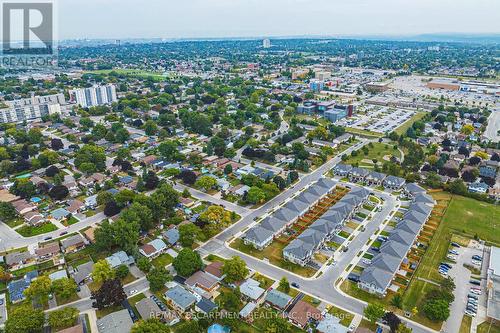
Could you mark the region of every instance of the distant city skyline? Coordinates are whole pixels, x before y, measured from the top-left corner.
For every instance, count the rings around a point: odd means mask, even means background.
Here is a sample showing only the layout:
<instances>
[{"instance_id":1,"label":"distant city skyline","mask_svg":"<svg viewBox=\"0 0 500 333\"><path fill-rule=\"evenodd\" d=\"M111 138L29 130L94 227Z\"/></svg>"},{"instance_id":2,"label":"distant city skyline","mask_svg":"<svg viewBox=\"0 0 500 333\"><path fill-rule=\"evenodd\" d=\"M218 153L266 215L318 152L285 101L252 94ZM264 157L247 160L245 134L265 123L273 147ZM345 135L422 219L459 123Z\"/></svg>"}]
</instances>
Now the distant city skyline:
<instances>
[{"instance_id":1,"label":"distant city skyline","mask_svg":"<svg viewBox=\"0 0 500 333\"><path fill-rule=\"evenodd\" d=\"M172 0L58 0L59 22L59 39L75 39L180 38L225 38L248 37L311 36L367 36L371 35L392 36L414 35L436 33L464 33L468 34L491 33L500 33L498 14L500 10L500 0L407 0L352 0L346 1L334 0Z\"/></svg>"}]
</instances>

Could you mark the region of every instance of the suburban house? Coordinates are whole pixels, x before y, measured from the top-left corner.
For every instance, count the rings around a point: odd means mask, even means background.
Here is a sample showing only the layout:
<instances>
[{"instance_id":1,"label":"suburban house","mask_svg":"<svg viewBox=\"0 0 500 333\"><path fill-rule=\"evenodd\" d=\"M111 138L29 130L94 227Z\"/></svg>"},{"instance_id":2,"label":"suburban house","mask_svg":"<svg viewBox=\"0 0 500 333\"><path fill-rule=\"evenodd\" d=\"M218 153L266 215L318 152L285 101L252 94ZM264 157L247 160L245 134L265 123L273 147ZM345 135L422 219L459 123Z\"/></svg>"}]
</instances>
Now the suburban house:
<instances>
[{"instance_id":1,"label":"suburban house","mask_svg":"<svg viewBox=\"0 0 500 333\"><path fill-rule=\"evenodd\" d=\"M345 333L349 332L349 329L341 324L340 323L340 319L328 313L324 315L323 319L321 319L316 327L317 332L320 333Z\"/></svg>"},{"instance_id":2,"label":"suburban house","mask_svg":"<svg viewBox=\"0 0 500 333\"><path fill-rule=\"evenodd\" d=\"M137 311L143 320L147 320L153 318L159 318L163 322L170 326L174 325L179 322L179 317L169 310L162 311L157 304L150 298L144 298L135 304Z\"/></svg>"},{"instance_id":3,"label":"suburban house","mask_svg":"<svg viewBox=\"0 0 500 333\"><path fill-rule=\"evenodd\" d=\"M253 279L250 278L245 281L239 286L242 296L248 299L248 300L256 302L257 301L262 297L265 292L265 290L259 286L260 284L259 282Z\"/></svg>"},{"instance_id":4,"label":"suburban house","mask_svg":"<svg viewBox=\"0 0 500 333\"><path fill-rule=\"evenodd\" d=\"M80 265L76 267L72 274L72 277L77 284L81 285L90 280L93 269L94 263L91 261L87 261L89 262Z\"/></svg>"},{"instance_id":5,"label":"suburban house","mask_svg":"<svg viewBox=\"0 0 500 333\"><path fill-rule=\"evenodd\" d=\"M217 304L206 298L202 298L199 302L196 303L195 307L195 311L205 314L208 314L218 308Z\"/></svg>"},{"instance_id":6,"label":"suburban house","mask_svg":"<svg viewBox=\"0 0 500 333\"><path fill-rule=\"evenodd\" d=\"M53 243L46 244L42 246L35 250L35 254L36 254L39 261L44 261L49 260L56 256L60 253L60 247L58 242L51 242Z\"/></svg>"},{"instance_id":7,"label":"suburban house","mask_svg":"<svg viewBox=\"0 0 500 333\"><path fill-rule=\"evenodd\" d=\"M181 313L185 312L194 305L197 300L197 298L188 291L180 286L178 285L173 288L169 289L164 295L168 303L177 311Z\"/></svg>"},{"instance_id":8,"label":"suburban house","mask_svg":"<svg viewBox=\"0 0 500 333\"><path fill-rule=\"evenodd\" d=\"M308 303L301 300L299 300L293 307L288 314L289 321L300 328L304 329L309 322L317 322L323 319L323 316L320 310Z\"/></svg>"},{"instance_id":9,"label":"suburban house","mask_svg":"<svg viewBox=\"0 0 500 333\"><path fill-rule=\"evenodd\" d=\"M50 212L50 218L55 220L57 221L61 221L67 218L71 215L71 212L63 208L58 208Z\"/></svg>"},{"instance_id":10,"label":"suburban house","mask_svg":"<svg viewBox=\"0 0 500 333\"><path fill-rule=\"evenodd\" d=\"M155 239L150 242L140 247L139 251L141 254L149 259L154 259L167 250L167 245L160 239Z\"/></svg>"},{"instance_id":11,"label":"suburban house","mask_svg":"<svg viewBox=\"0 0 500 333\"><path fill-rule=\"evenodd\" d=\"M132 265L135 261L133 257L128 255L125 251L119 251L114 253L110 256L109 256L104 259L109 263L112 268L115 268L121 265L125 265L128 266Z\"/></svg>"},{"instance_id":12,"label":"suburban house","mask_svg":"<svg viewBox=\"0 0 500 333\"><path fill-rule=\"evenodd\" d=\"M215 278L219 281L223 279L224 277L222 270L223 263L218 261L216 261L207 265L204 269L205 273L206 273Z\"/></svg>"},{"instance_id":13,"label":"suburban house","mask_svg":"<svg viewBox=\"0 0 500 333\"><path fill-rule=\"evenodd\" d=\"M265 303L278 310L282 311L288 307L293 299L292 298L292 297L284 293L277 290L277 289L273 289L267 292L265 299Z\"/></svg>"},{"instance_id":14,"label":"suburban house","mask_svg":"<svg viewBox=\"0 0 500 333\"><path fill-rule=\"evenodd\" d=\"M373 171L372 171L366 176L365 181L371 186L378 186L382 185L384 180L386 177L386 175L382 173Z\"/></svg>"},{"instance_id":15,"label":"suburban house","mask_svg":"<svg viewBox=\"0 0 500 333\"><path fill-rule=\"evenodd\" d=\"M132 328L133 322L127 309L123 309L116 312L111 313L99 319L97 319L96 324L98 328L99 333L119 333L130 332L131 328Z\"/></svg>"},{"instance_id":16,"label":"suburban house","mask_svg":"<svg viewBox=\"0 0 500 333\"><path fill-rule=\"evenodd\" d=\"M12 270L16 270L25 266L31 264L35 262L35 258L31 253L26 251L27 252L16 252L8 253L5 257L5 262L8 267Z\"/></svg>"},{"instance_id":17,"label":"suburban house","mask_svg":"<svg viewBox=\"0 0 500 333\"><path fill-rule=\"evenodd\" d=\"M84 247L85 247L86 244L85 240L80 234L76 234L76 235L71 236L62 240L61 241L61 246L64 252L64 253L68 253L75 252L80 249Z\"/></svg>"},{"instance_id":18,"label":"suburban house","mask_svg":"<svg viewBox=\"0 0 500 333\"><path fill-rule=\"evenodd\" d=\"M196 292L197 287L203 290L210 293L217 289L219 280L216 278L202 271L197 271L187 279L186 278L185 284L192 290Z\"/></svg>"},{"instance_id":19,"label":"suburban house","mask_svg":"<svg viewBox=\"0 0 500 333\"><path fill-rule=\"evenodd\" d=\"M24 290L26 290L30 285L32 280L36 279L38 277L38 273L36 270L27 273L22 279L11 281L7 284L7 289L9 292L10 301L15 304L21 302L26 298L24 294Z\"/></svg>"}]
</instances>

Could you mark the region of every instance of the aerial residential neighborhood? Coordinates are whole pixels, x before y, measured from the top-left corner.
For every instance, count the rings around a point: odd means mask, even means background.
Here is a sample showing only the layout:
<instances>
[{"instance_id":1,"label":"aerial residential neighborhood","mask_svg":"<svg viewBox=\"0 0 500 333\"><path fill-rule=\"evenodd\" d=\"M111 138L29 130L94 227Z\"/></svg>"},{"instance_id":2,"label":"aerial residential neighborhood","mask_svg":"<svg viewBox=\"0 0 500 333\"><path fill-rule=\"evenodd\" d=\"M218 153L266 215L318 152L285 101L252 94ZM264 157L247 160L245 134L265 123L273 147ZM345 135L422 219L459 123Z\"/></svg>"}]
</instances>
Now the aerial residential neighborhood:
<instances>
[{"instance_id":1,"label":"aerial residential neighborhood","mask_svg":"<svg viewBox=\"0 0 500 333\"><path fill-rule=\"evenodd\" d=\"M26 2L44 17L58 14L60 37L40 38L46 49L27 44L14 41L4 25L0 72L0 332L13 333L272 332L367 333L500 333L500 79L498 23L492 34L475 34L475 26L463 25L464 34L438 34L429 32L456 31L455 20L467 11L461 0L446 10L455 14L442 20L444 30L421 30L427 17L420 2L382 4L324 3L252 0L263 20L258 19L245 1L189 3L124 0L117 4L62 0L54 11L52 0L42 0L48 7ZM371 19L341 24L340 9L367 14ZM13 9L26 10L10 0L1 3L5 19ZM392 6L415 17L387 16ZM486 19L500 8L484 9L480 4L477 9ZM444 13L443 3L427 4L433 12ZM492 20L476 18L472 20L486 29ZM160 12L170 18L157 19Z\"/></svg>"}]
</instances>

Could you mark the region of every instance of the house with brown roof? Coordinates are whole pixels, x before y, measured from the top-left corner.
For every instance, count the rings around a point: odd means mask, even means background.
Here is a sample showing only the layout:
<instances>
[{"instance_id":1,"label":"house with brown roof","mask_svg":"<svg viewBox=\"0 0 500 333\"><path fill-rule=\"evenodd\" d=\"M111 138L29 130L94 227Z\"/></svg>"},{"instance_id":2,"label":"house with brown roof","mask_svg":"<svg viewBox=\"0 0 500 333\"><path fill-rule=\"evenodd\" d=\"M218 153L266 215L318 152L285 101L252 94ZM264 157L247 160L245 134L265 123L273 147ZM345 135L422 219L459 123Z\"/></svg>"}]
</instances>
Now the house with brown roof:
<instances>
[{"instance_id":1,"label":"house with brown roof","mask_svg":"<svg viewBox=\"0 0 500 333\"><path fill-rule=\"evenodd\" d=\"M76 235L68 237L68 238L61 240L61 246L64 252L67 253L75 252L85 246L85 239L80 234L76 234Z\"/></svg>"},{"instance_id":2,"label":"house with brown roof","mask_svg":"<svg viewBox=\"0 0 500 333\"><path fill-rule=\"evenodd\" d=\"M45 219L43 215L38 212L40 211L36 210L35 211L31 211L23 215L23 216L27 223L33 226L36 226L45 222Z\"/></svg>"},{"instance_id":3,"label":"house with brown roof","mask_svg":"<svg viewBox=\"0 0 500 333\"><path fill-rule=\"evenodd\" d=\"M83 325L80 322L78 325L67 328L57 332L58 333L84 333Z\"/></svg>"},{"instance_id":4,"label":"house with brown roof","mask_svg":"<svg viewBox=\"0 0 500 333\"><path fill-rule=\"evenodd\" d=\"M198 271L195 273L187 279L186 278L185 284L192 289L199 288L203 289L204 291L211 292L217 289L218 285L218 279L202 271Z\"/></svg>"},{"instance_id":5,"label":"house with brown roof","mask_svg":"<svg viewBox=\"0 0 500 333\"><path fill-rule=\"evenodd\" d=\"M9 192L9 191L5 189L1 189L0 192L0 202L9 202L11 203L20 199L21 198Z\"/></svg>"},{"instance_id":6,"label":"house with brown roof","mask_svg":"<svg viewBox=\"0 0 500 333\"><path fill-rule=\"evenodd\" d=\"M291 310L288 315L289 320L295 325L303 329L304 329L307 324L312 321L316 322L321 320L323 317L321 311L307 302L300 300L295 305Z\"/></svg>"},{"instance_id":7,"label":"house with brown roof","mask_svg":"<svg viewBox=\"0 0 500 333\"><path fill-rule=\"evenodd\" d=\"M145 164L146 165L151 165L157 158L157 156L155 155L148 155L148 156L143 157L141 162Z\"/></svg>"},{"instance_id":8,"label":"house with brown roof","mask_svg":"<svg viewBox=\"0 0 500 333\"><path fill-rule=\"evenodd\" d=\"M95 228L93 227L91 227L83 231L83 233L85 237L90 243L94 243L95 241L95 236L94 231L95 233Z\"/></svg>"},{"instance_id":9,"label":"house with brown roof","mask_svg":"<svg viewBox=\"0 0 500 333\"><path fill-rule=\"evenodd\" d=\"M37 209L37 206L23 199L19 199L21 200L18 200L11 202L15 209L18 214L23 215L27 213Z\"/></svg>"},{"instance_id":10,"label":"house with brown roof","mask_svg":"<svg viewBox=\"0 0 500 333\"><path fill-rule=\"evenodd\" d=\"M58 243L59 242L51 242L53 243L46 244L42 246L35 250L35 254L37 255L39 261L45 261L51 259L60 253L60 247Z\"/></svg>"},{"instance_id":11,"label":"house with brown roof","mask_svg":"<svg viewBox=\"0 0 500 333\"><path fill-rule=\"evenodd\" d=\"M27 252L14 252L7 254L5 257L5 262L8 267L13 270L19 269L32 263L34 263L35 259L33 255L31 253Z\"/></svg>"},{"instance_id":12,"label":"house with brown roof","mask_svg":"<svg viewBox=\"0 0 500 333\"><path fill-rule=\"evenodd\" d=\"M223 279L224 275L222 271L222 269L223 263L221 262L216 261L211 263L205 267L204 271L208 274L219 280L219 281Z\"/></svg>"},{"instance_id":13,"label":"house with brown roof","mask_svg":"<svg viewBox=\"0 0 500 333\"><path fill-rule=\"evenodd\" d=\"M85 204L79 200L75 199L69 202L69 206L66 208L71 214L79 213L85 209Z\"/></svg>"}]
</instances>

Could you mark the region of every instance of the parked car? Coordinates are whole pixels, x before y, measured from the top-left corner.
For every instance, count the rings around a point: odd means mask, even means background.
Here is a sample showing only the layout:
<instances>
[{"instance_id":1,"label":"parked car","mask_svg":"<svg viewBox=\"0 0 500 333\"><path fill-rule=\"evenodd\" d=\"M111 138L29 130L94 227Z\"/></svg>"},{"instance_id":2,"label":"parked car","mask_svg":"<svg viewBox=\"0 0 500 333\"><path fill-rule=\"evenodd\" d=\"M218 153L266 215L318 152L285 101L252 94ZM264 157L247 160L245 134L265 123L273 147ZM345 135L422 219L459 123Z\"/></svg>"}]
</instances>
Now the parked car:
<instances>
[{"instance_id":1,"label":"parked car","mask_svg":"<svg viewBox=\"0 0 500 333\"><path fill-rule=\"evenodd\" d=\"M443 262L442 261L441 266L444 266L450 269L452 268L452 265L451 265L447 263Z\"/></svg>"},{"instance_id":2,"label":"parked car","mask_svg":"<svg viewBox=\"0 0 500 333\"><path fill-rule=\"evenodd\" d=\"M469 281L470 283L471 284L479 286L481 285L481 281L472 279Z\"/></svg>"},{"instance_id":3,"label":"parked car","mask_svg":"<svg viewBox=\"0 0 500 333\"><path fill-rule=\"evenodd\" d=\"M454 242L451 242L451 246L458 248L462 247L458 244L459 243Z\"/></svg>"}]
</instances>

